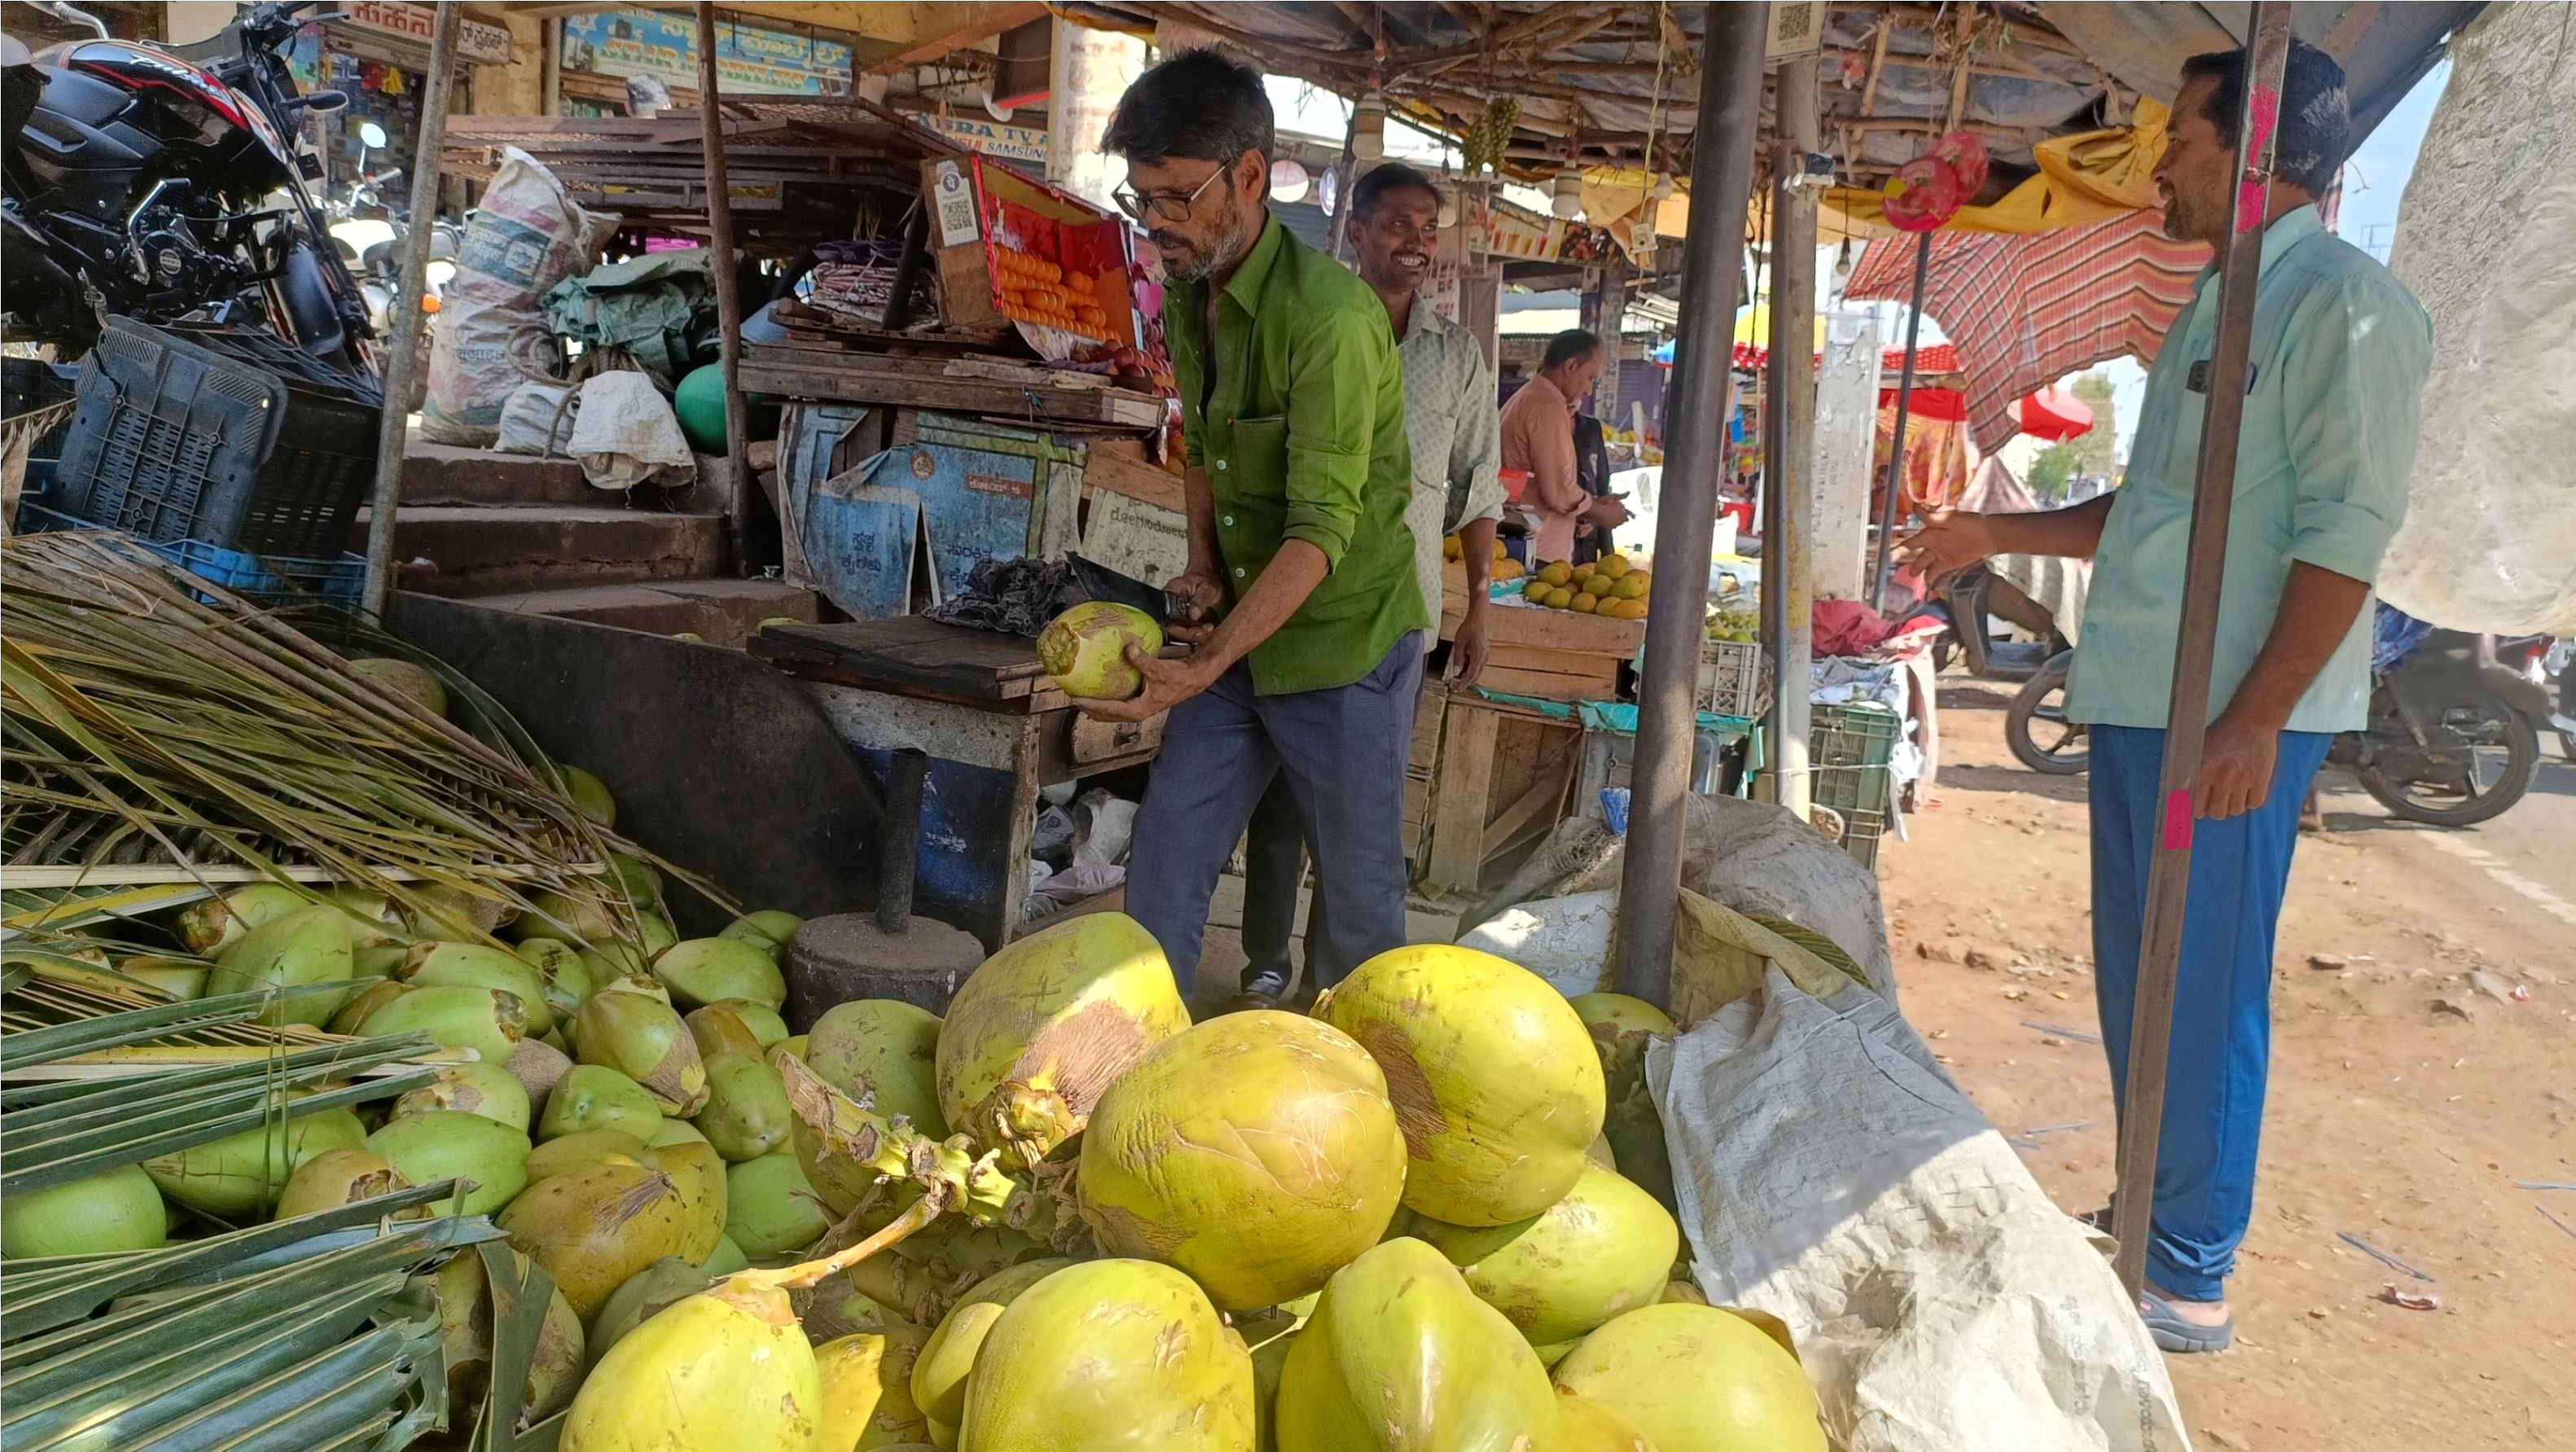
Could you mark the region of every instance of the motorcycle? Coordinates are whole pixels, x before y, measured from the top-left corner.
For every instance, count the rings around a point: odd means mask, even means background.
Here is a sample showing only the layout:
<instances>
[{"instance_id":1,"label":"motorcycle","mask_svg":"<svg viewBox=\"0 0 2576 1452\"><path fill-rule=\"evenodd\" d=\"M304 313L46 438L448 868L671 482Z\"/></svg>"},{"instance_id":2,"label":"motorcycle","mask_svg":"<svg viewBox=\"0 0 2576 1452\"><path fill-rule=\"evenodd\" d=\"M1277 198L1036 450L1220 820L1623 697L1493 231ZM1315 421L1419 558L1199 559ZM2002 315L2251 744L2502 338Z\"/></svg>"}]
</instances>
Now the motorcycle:
<instances>
[{"instance_id":1,"label":"motorcycle","mask_svg":"<svg viewBox=\"0 0 2576 1452\"><path fill-rule=\"evenodd\" d=\"M2539 763L2538 727L2552 719L2553 704L2543 687L2503 663L2472 634L2436 629L2381 604L2374 637L2374 680L2365 730L2340 734L2329 749L2327 760L2350 767L2365 790L2397 817L2455 829L2490 820L2511 807L2530 787Z\"/></svg>"},{"instance_id":2,"label":"motorcycle","mask_svg":"<svg viewBox=\"0 0 2576 1452\"><path fill-rule=\"evenodd\" d=\"M399 257L406 227L392 218L384 190L405 176L400 167L369 175L364 172L368 152L384 149L388 137L372 120L359 126L361 145L356 169L358 178L334 208L329 232L344 264L354 269L359 277L370 326L379 336L391 334L391 302L399 289ZM439 311L443 286L454 274L462 236L454 225L434 221L421 305L431 315Z\"/></svg>"},{"instance_id":3,"label":"motorcycle","mask_svg":"<svg viewBox=\"0 0 2576 1452\"><path fill-rule=\"evenodd\" d=\"M160 326L187 323L267 331L306 355L368 380L375 376L364 296L304 184L319 174L318 161L291 143L305 112L338 110L348 99L336 90L299 94L282 52L302 26L334 15L301 16L311 1L243 5L233 25L208 42L171 49L117 40L94 18L58 0L46 9L91 27L98 36L29 53L15 46L0 70L0 173L6 176L0 271L7 311L0 321L10 340L52 343L65 358L88 350L110 313Z\"/></svg>"}]
</instances>

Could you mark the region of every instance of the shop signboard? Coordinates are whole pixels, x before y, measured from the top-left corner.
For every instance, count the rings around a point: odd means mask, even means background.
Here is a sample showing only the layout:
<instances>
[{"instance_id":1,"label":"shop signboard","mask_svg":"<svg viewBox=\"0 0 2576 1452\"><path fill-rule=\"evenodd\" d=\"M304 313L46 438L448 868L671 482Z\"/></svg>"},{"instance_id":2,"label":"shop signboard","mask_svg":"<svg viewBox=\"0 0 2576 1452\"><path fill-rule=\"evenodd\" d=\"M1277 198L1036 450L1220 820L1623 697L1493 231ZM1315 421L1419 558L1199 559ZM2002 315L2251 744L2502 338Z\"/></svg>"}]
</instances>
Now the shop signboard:
<instances>
[{"instance_id":1,"label":"shop signboard","mask_svg":"<svg viewBox=\"0 0 2576 1452\"><path fill-rule=\"evenodd\" d=\"M1034 172L1041 170L1047 159L1049 133L1044 129L1013 125L993 120L981 114L952 114L918 113L913 120L970 151L1020 165Z\"/></svg>"},{"instance_id":2,"label":"shop signboard","mask_svg":"<svg viewBox=\"0 0 2576 1452\"><path fill-rule=\"evenodd\" d=\"M690 14L623 9L564 17L560 24L560 61L563 69L613 77L654 76L681 88L695 89L698 81L695 20ZM716 32L719 84L726 93L839 97L850 95L854 53L845 42L759 28L719 19Z\"/></svg>"},{"instance_id":3,"label":"shop signboard","mask_svg":"<svg viewBox=\"0 0 2576 1452\"><path fill-rule=\"evenodd\" d=\"M433 42L436 25L435 9L429 4L401 3L397 0L353 0L340 6L334 19L337 23L416 41L425 48ZM509 32L503 27L466 17L460 22L458 44L465 59L478 64L506 64L514 58Z\"/></svg>"}]
</instances>

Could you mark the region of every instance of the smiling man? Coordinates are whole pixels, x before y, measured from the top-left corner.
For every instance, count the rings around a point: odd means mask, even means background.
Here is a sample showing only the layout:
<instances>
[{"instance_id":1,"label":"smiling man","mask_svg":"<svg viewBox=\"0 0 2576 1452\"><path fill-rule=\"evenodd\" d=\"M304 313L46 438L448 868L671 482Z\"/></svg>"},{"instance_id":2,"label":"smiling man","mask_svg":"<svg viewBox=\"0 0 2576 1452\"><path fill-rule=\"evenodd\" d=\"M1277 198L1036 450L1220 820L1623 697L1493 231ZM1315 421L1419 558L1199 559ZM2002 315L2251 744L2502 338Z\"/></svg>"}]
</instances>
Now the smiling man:
<instances>
[{"instance_id":1,"label":"smiling man","mask_svg":"<svg viewBox=\"0 0 2576 1452\"><path fill-rule=\"evenodd\" d=\"M2210 695L2215 710L2192 800L2197 809L2142 1311L2159 1346L2178 1352L2218 1351L2233 1341L2224 1286L2249 1221L2268 1064L2273 942L2305 793L2335 732L2363 726L2368 690L2370 584L2403 511L2432 339L2427 314L2383 266L2327 231L2314 204L2332 185L2347 151L2349 121L2341 68L2313 46L2292 42L2280 103L2276 169L2265 196L2256 307ZM2018 515L1939 514L1903 548L1934 580L1999 552L2092 557L2095 566L2067 696L2067 716L2088 724L2096 990L2115 1096L2124 1093L2148 875L2165 816L2158 797L2201 431L2217 319L2212 267L2169 331L2149 375L2131 460L2120 490L2066 510ZM2241 50L2186 61L2157 177L2169 236L2224 247L2247 65Z\"/></svg>"},{"instance_id":2,"label":"smiling man","mask_svg":"<svg viewBox=\"0 0 2576 1452\"><path fill-rule=\"evenodd\" d=\"M1404 514L1413 492L1401 370L1386 309L1364 281L1290 236L1265 210L1274 122L1258 70L1212 51L1184 51L1148 70L1122 98L1103 145L1129 163L1120 204L1149 230L1167 269L1164 321L1183 409L1189 568L1166 587L1178 610L1173 635L1195 645L1186 661L1132 657L1146 681L1133 701L1081 703L1093 715L1133 721L1170 711L1130 849L1126 910L1155 934L1185 990L1192 984L1213 887L1273 773L1283 774L1309 831L1331 926L1320 965L1328 980L1404 940L1403 787L1429 620Z\"/></svg>"},{"instance_id":3,"label":"smiling man","mask_svg":"<svg viewBox=\"0 0 2576 1452\"><path fill-rule=\"evenodd\" d=\"M1467 330L1443 317L1421 297L1437 247L1441 198L1430 178L1410 166L1388 161L1366 173L1352 190L1346 227L1360 276L1384 305L1401 360L1413 489L1404 519L1413 542L1416 577L1428 608L1437 613L1442 595L1443 537L1459 535L1466 580L1465 613L1448 655L1448 675L1462 687L1476 681L1485 663L1491 609L1488 588L1496 528L1502 513L1498 408L1482 345ZM1285 993L1291 977L1290 948L1299 885L1304 875L1304 827L1284 778L1274 781L1255 813L1247 842L1242 941L1249 963L1242 1002L1247 1007L1270 1007ZM1321 975L1321 960L1312 947L1330 939L1330 911L1318 900L1309 919L1309 994Z\"/></svg>"}]
</instances>

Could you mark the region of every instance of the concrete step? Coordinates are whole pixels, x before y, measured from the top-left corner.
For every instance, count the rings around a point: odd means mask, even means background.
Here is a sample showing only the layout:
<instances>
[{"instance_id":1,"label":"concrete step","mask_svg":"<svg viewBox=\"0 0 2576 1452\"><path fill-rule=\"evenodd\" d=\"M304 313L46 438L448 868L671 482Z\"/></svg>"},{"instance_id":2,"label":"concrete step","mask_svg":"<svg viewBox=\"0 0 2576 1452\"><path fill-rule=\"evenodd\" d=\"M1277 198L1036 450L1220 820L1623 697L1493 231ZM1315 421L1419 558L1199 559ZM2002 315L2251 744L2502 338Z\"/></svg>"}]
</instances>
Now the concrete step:
<instances>
[{"instance_id":1,"label":"concrete step","mask_svg":"<svg viewBox=\"0 0 2576 1452\"><path fill-rule=\"evenodd\" d=\"M426 560L436 568L433 576L406 575L406 587L450 597L571 586L707 579L722 573L727 561L727 531L722 515L673 513L599 506L405 506L398 511L394 552L400 561ZM364 513L352 536L363 550Z\"/></svg>"},{"instance_id":2,"label":"concrete step","mask_svg":"<svg viewBox=\"0 0 2576 1452\"><path fill-rule=\"evenodd\" d=\"M620 501L613 492L596 489L587 482L578 464L567 458L548 459L423 442L415 436L407 444L401 496L404 505L537 505L592 506Z\"/></svg>"},{"instance_id":3,"label":"concrete step","mask_svg":"<svg viewBox=\"0 0 2576 1452\"><path fill-rule=\"evenodd\" d=\"M554 505L579 507L688 502L688 490L639 489L630 496L590 485L577 462L565 457L545 458L429 443L413 435L407 443L401 500L405 505L478 506ZM721 483L722 459L700 456L701 488ZM717 489L699 496L703 507L723 497Z\"/></svg>"},{"instance_id":4,"label":"concrete step","mask_svg":"<svg viewBox=\"0 0 2576 1452\"><path fill-rule=\"evenodd\" d=\"M591 585L469 596L462 603L516 613L542 614L656 634L696 633L712 644L740 647L766 618L789 617L812 623L818 618L821 600L814 592L771 580L706 579L640 584Z\"/></svg>"}]
</instances>

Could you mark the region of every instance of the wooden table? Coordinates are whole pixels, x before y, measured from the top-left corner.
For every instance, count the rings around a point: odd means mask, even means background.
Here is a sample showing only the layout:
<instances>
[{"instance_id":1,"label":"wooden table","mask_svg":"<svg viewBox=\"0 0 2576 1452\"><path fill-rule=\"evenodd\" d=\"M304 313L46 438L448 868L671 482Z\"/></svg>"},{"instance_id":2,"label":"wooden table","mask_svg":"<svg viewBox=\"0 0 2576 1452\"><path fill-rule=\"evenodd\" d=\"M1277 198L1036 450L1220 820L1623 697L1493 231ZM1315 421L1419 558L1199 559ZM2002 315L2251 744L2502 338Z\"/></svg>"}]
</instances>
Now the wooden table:
<instances>
[{"instance_id":1,"label":"wooden table","mask_svg":"<svg viewBox=\"0 0 2576 1452\"><path fill-rule=\"evenodd\" d=\"M1020 934L1032 837L1042 787L1149 762L1159 747L1163 718L1130 725L1083 717L1045 675L1030 640L905 617L843 624L770 626L750 643L751 651L800 681L845 743L882 777L886 752L917 748L932 757L917 879L917 903L927 914L973 932L992 951Z\"/></svg>"}]
</instances>

